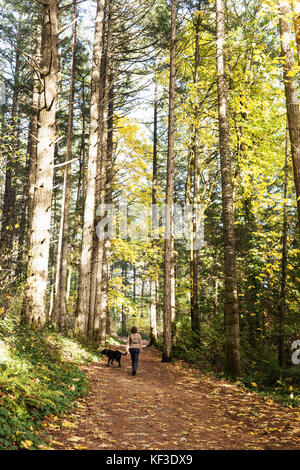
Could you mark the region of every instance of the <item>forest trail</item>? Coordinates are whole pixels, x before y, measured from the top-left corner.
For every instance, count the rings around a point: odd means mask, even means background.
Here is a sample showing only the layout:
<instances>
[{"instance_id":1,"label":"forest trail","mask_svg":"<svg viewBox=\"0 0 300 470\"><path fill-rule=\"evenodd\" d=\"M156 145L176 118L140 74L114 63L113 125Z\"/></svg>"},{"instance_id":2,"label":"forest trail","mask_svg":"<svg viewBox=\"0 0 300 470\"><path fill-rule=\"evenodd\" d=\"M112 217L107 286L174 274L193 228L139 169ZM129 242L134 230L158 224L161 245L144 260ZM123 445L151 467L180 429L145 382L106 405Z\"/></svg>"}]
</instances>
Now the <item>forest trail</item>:
<instances>
[{"instance_id":1,"label":"forest trail","mask_svg":"<svg viewBox=\"0 0 300 470\"><path fill-rule=\"evenodd\" d=\"M134 378L131 374L131 365L130 354L122 358L122 367L107 367L107 358L103 356L103 361L82 367L90 381L90 389L87 396L79 400L78 405L70 414L60 418L45 420L45 425L51 449L70 450L74 449L101 450L161 450L165 449L172 450L284 449L299 449L300 429L300 412L294 409L283 407L254 393L246 391L230 383L205 374L183 362L161 363L161 353L152 347L144 347L140 355L138 371ZM113 347L124 352L124 346Z\"/></svg>"}]
</instances>

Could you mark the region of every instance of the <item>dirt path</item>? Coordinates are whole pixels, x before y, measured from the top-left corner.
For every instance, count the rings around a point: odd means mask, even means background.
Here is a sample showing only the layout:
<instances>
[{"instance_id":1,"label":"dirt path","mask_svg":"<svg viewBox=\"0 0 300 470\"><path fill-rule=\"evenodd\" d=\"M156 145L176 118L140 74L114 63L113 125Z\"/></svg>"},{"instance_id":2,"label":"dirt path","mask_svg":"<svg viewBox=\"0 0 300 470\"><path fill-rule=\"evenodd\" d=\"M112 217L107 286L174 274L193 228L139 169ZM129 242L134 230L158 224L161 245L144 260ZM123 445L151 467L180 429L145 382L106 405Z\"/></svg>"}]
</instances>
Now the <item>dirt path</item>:
<instances>
[{"instance_id":1,"label":"dirt path","mask_svg":"<svg viewBox=\"0 0 300 470\"><path fill-rule=\"evenodd\" d=\"M130 356L122 357L122 368L107 367L106 357L99 363L83 367L90 380L90 390L88 396L81 400L71 414L57 421L49 420L47 428L52 449L63 449L156 450L167 449L171 450L281 449L300 449L300 412L280 406L253 393L247 392L225 381L204 374L182 362L170 363L162 363L160 353L150 346L142 349L137 376L132 377ZM124 351L125 347L120 345L117 349Z\"/></svg>"}]
</instances>

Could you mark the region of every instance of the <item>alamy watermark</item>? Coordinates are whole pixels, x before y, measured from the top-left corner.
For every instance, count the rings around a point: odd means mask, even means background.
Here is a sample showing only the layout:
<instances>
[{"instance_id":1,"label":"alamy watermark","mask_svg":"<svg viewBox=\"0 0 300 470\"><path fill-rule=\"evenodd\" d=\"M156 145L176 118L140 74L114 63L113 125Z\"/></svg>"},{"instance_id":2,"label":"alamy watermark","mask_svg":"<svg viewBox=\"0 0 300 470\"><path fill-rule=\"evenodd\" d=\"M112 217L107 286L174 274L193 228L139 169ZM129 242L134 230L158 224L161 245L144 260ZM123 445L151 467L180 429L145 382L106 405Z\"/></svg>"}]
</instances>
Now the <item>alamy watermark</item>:
<instances>
[{"instance_id":1,"label":"alamy watermark","mask_svg":"<svg viewBox=\"0 0 300 470\"><path fill-rule=\"evenodd\" d=\"M291 348L292 350L296 349L295 350L292 355L291 358L292 363L295 365L299 365L300 363L300 340L296 340L292 343Z\"/></svg>"},{"instance_id":2,"label":"alamy watermark","mask_svg":"<svg viewBox=\"0 0 300 470\"><path fill-rule=\"evenodd\" d=\"M176 240L181 240L185 247L188 249L198 250L202 248L204 243L204 206L200 204L196 205L182 204L175 204L171 207L165 204L154 204L128 203L127 198L122 198L117 205L109 204L105 204L98 206L96 215L99 219L96 229L97 236L101 239L114 238L118 238L128 240L140 240L153 239L153 240L174 238Z\"/></svg>"}]
</instances>

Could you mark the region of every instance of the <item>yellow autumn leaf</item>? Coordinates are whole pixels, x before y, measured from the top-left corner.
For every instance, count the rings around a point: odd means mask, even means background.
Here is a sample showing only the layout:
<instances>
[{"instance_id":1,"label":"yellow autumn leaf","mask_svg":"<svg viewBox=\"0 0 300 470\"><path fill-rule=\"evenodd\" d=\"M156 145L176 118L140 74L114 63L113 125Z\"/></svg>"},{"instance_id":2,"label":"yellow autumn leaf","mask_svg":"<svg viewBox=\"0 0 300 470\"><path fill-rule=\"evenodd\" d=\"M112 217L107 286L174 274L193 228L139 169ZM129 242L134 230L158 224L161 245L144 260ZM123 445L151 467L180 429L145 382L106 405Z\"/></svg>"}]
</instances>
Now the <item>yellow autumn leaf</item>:
<instances>
[{"instance_id":1,"label":"yellow autumn leaf","mask_svg":"<svg viewBox=\"0 0 300 470\"><path fill-rule=\"evenodd\" d=\"M63 421L62 424L63 427L71 428L75 428L76 426L75 424L68 421Z\"/></svg>"},{"instance_id":2,"label":"yellow autumn leaf","mask_svg":"<svg viewBox=\"0 0 300 470\"><path fill-rule=\"evenodd\" d=\"M26 441L21 441L21 445L26 449L30 448L32 446L33 442L29 440L24 440Z\"/></svg>"},{"instance_id":3,"label":"yellow autumn leaf","mask_svg":"<svg viewBox=\"0 0 300 470\"><path fill-rule=\"evenodd\" d=\"M48 426L53 429L58 429L59 427L60 426L50 423L49 422Z\"/></svg>"}]
</instances>

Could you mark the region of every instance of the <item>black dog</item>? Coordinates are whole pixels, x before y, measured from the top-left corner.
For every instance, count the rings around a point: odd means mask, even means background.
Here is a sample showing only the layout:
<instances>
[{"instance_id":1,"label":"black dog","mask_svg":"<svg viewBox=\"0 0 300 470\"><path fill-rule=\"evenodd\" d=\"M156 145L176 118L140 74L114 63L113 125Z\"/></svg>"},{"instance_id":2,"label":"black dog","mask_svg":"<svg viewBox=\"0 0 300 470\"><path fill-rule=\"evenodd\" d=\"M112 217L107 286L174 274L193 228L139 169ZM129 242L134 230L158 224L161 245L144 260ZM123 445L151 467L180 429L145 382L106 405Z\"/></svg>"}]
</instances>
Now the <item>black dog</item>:
<instances>
[{"instance_id":1,"label":"black dog","mask_svg":"<svg viewBox=\"0 0 300 470\"><path fill-rule=\"evenodd\" d=\"M105 349L101 351L101 354L105 354L108 358L108 362L107 366L109 366L110 362L112 364L115 359L119 364L118 368L119 367L121 367L121 358L122 354L123 356L127 355L127 351L126 353L121 353L121 352L117 350L113 350Z\"/></svg>"}]
</instances>

